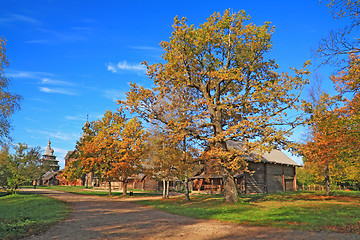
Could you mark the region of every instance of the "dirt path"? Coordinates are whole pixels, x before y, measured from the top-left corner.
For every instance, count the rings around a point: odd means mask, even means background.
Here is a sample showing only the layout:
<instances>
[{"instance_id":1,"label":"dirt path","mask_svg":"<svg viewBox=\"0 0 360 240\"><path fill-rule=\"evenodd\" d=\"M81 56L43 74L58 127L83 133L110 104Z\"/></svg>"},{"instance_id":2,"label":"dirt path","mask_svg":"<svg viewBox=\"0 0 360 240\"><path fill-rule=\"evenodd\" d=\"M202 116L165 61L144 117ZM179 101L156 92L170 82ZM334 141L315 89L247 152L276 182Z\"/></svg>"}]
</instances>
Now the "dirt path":
<instances>
[{"instance_id":1,"label":"dirt path","mask_svg":"<svg viewBox=\"0 0 360 240\"><path fill-rule=\"evenodd\" d=\"M199 220L187 217L179 216L137 205L128 201L121 200L117 198L110 198L81 195L42 189L26 190L27 191L46 195L50 197L62 200L70 203L73 209L72 213L68 219L57 224L44 234L38 236L34 236L25 239L67 239L71 240L80 239L192 239L196 240L245 239L317 239L339 239L343 240L350 239L360 239L359 235L342 234L321 232L309 232L246 226L235 224L223 223L211 220Z\"/></svg>"}]
</instances>

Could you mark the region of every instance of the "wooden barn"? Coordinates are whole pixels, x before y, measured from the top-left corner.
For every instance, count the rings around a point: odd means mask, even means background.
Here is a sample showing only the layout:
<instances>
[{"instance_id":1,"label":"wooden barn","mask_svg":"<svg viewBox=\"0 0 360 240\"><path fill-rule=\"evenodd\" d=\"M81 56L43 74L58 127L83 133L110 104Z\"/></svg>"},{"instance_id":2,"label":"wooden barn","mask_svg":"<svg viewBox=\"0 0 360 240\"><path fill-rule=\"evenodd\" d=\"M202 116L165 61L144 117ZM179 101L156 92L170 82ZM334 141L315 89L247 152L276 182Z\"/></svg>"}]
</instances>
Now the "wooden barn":
<instances>
[{"instance_id":1,"label":"wooden barn","mask_svg":"<svg viewBox=\"0 0 360 240\"><path fill-rule=\"evenodd\" d=\"M250 157L245 160L248 162L248 171L237 174L234 175L234 179L240 194L261 193L268 193L284 191L296 191L296 169L299 165L281 151L275 149L270 152L267 152L262 155L260 160ZM191 188L193 192L206 193L219 193L223 191L223 179L222 175L211 174L205 167L200 173L191 178ZM238 142L232 141L228 141L227 144L229 148L237 149L242 146Z\"/></svg>"}]
</instances>

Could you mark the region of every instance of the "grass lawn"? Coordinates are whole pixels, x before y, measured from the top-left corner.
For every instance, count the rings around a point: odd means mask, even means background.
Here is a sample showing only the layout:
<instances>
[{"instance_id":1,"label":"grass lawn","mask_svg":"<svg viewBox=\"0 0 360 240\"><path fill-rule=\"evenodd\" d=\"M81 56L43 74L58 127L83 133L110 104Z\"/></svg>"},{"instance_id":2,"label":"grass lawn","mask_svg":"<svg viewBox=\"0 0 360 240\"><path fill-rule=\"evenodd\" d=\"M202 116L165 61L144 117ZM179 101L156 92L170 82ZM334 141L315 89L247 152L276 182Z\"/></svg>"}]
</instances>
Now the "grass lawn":
<instances>
[{"instance_id":1,"label":"grass lawn","mask_svg":"<svg viewBox=\"0 0 360 240\"><path fill-rule=\"evenodd\" d=\"M87 188L83 186L49 186L45 187L41 186L43 187L37 187L39 188L57 190L62 191L87 195L106 196L108 196L108 190L99 190L91 188ZM148 192L137 190L129 190L128 188L127 196L124 197L132 197L149 196L157 196L162 195L158 192ZM121 197L123 197L122 192L116 191L112 191L112 196ZM129 191L133 191L133 196L129 196Z\"/></svg>"},{"instance_id":2,"label":"grass lawn","mask_svg":"<svg viewBox=\"0 0 360 240\"><path fill-rule=\"evenodd\" d=\"M57 222L66 218L71 210L70 206L64 202L43 196L34 194L18 193L1 197L0 198L0 239L7 239L18 238L35 234L45 231L52 225Z\"/></svg>"},{"instance_id":3,"label":"grass lawn","mask_svg":"<svg viewBox=\"0 0 360 240\"><path fill-rule=\"evenodd\" d=\"M192 202L185 202L183 198L175 198L156 200L141 201L137 203L149 206L172 213L197 218L210 219L251 225L288 228L301 230L330 231L352 233L356 233L360 234L360 192L354 192L334 191L331 196L327 197L322 192L302 192L284 193L261 195L248 195L240 197L240 201L235 204L228 204L224 202L223 196L217 195L196 195L191 197Z\"/></svg>"}]
</instances>

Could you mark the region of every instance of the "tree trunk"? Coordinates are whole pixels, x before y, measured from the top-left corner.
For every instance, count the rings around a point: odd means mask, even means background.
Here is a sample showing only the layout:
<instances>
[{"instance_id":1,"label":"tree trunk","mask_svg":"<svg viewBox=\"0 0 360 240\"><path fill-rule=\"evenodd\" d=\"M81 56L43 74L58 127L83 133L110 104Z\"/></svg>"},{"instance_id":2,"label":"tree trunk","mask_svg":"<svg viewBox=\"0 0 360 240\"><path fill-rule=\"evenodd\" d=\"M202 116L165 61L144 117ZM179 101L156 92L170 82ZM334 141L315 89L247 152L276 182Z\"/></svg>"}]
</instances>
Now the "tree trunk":
<instances>
[{"instance_id":1,"label":"tree trunk","mask_svg":"<svg viewBox=\"0 0 360 240\"><path fill-rule=\"evenodd\" d=\"M88 175L86 173L85 178L85 187L88 188Z\"/></svg>"},{"instance_id":2,"label":"tree trunk","mask_svg":"<svg viewBox=\"0 0 360 240\"><path fill-rule=\"evenodd\" d=\"M166 198L166 181L167 180L163 179L163 196L161 197Z\"/></svg>"},{"instance_id":3,"label":"tree trunk","mask_svg":"<svg viewBox=\"0 0 360 240\"><path fill-rule=\"evenodd\" d=\"M238 195L237 188L235 183L234 178L231 173L225 166L221 166L223 178L224 190L225 201L228 203L233 203L238 202ZM225 150L227 150L226 142L218 142L216 145L222 149Z\"/></svg>"},{"instance_id":4,"label":"tree trunk","mask_svg":"<svg viewBox=\"0 0 360 240\"><path fill-rule=\"evenodd\" d=\"M167 183L166 186L166 198L169 198L169 182L171 181L167 180L166 183Z\"/></svg>"},{"instance_id":5,"label":"tree trunk","mask_svg":"<svg viewBox=\"0 0 360 240\"><path fill-rule=\"evenodd\" d=\"M190 201L189 192L189 180L187 171L186 170L185 177L185 182L184 180L185 187L184 185L185 189L185 199L186 201Z\"/></svg>"},{"instance_id":6,"label":"tree trunk","mask_svg":"<svg viewBox=\"0 0 360 240\"><path fill-rule=\"evenodd\" d=\"M125 179L123 182L123 191L122 189L123 193L123 196L126 196L127 194L127 182Z\"/></svg>"},{"instance_id":7,"label":"tree trunk","mask_svg":"<svg viewBox=\"0 0 360 240\"><path fill-rule=\"evenodd\" d=\"M325 183L326 191L326 195L329 196L330 192L330 181L329 170L328 166L326 166L325 171Z\"/></svg>"},{"instance_id":8,"label":"tree trunk","mask_svg":"<svg viewBox=\"0 0 360 240\"><path fill-rule=\"evenodd\" d=\"M189 192L189 183L188 172L189 171L185 170L185 177L184 181L185 187L184 185L185 189L185 201L190 201ZM184 160L184 164L186 164L186 150L187 152L186 145L186 135L184 135L183 144Z\"/></svg>"},{"instance_id":9,"label":"tree trunk","mask_svg":"<svg viewBox=\"0 0 360 240\"><path fill-rule=\"evenodd\" d=\"M108 189L108 193L109 197L112 195L111 190L111 181L108 181L109 186Z\"/></svg>"},{"instance_id":10,"label":"tree trunk","mask_svg":"<svg viewBox=\"0 0 360 240\"><path fill-rule=\"evenodd\" d=\"M235 182L234 183L234 179L230 172L224 167L223 168L223 175L224 189L225 201L228 203L233 203L238 202L238 194Z\"/></svg>"}]
</instances>

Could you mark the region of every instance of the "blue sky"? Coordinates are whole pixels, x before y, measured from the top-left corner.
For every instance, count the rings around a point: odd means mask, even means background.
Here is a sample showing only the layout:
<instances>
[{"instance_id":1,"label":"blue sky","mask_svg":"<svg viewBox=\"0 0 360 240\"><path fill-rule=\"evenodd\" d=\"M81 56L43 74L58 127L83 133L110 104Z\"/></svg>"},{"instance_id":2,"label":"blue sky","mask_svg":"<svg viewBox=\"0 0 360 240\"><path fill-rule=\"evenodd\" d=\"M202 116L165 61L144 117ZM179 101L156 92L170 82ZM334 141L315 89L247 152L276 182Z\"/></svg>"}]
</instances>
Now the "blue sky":
<instances>
[{"instance_id":1,"label":"blue sky","mask_svg":"<svg viewBox=\"0 0 360 240\"><path fill-rule=\"evenodd\" d=\"M139 64L145 60L151 63L161 62L162 50L158 43L169 39L173 19L176 15L188 17L188 23L197 25L203 22L214 12L223 12L226 8L236 12L243 9L253 18L249 21L259 25L269 20L275 28L273 39L274 47L270 55L280 66L280 71L288 71L289 67L301 67L304 62L309 59L313 60L312 52L317 46L321 38L326 36L331 29L336 29L340 23L334 21L325 5L316 0L291 1L287 0L278 0L196 1L101 1L89 0L85 1L35 0L8 0L3 2L0 11L0 36L7 38L7 54L11 64L5 73L12 79L11 91L23 95L22 110L13 115L13 127L12 136L15 143L24 142L32 146L40 146L45 149L49 137L62 168L64 164L64 157L68 150L73 149L82 132L82 127L88 114L90 121L99 119L107 110L117 110L116 99L123 99L131 81L147 87L152 86L145 74L145 68ZM310 79L314 81L315 75L324 80L324 88L332 88L328 79L329 69L320 68L313 73ZM301 139L301 129L293 137Z\"/></svg>"}]
</instances>

